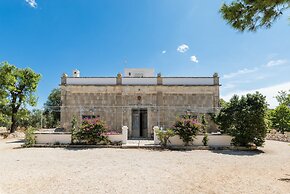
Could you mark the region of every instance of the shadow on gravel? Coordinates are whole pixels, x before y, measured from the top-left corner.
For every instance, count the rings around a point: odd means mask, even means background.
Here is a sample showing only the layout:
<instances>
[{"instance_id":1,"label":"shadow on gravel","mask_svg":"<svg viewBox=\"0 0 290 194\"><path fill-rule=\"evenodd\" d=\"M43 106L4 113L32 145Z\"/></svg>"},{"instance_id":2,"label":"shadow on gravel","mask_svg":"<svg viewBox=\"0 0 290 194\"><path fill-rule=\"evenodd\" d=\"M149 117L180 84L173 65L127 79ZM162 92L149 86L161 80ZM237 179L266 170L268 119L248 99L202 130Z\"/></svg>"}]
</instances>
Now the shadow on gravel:
<instances>
[{"instance_id":1,"label":"shadow on gravel","mask_svg":"<svg viewBox=\"0 0 290 194\"><path fill-rule=\"evenodd\" d=\"M277 180L281 181L288 182L290 183L290 178L281 178Z\"/></svg>"},{"instance_id":2,"label":"shadow on gravel","mask_svg":"<svg viewBox=\"0 0 290 194\"><path fill-rule=\"evenodd\" d=\"M8 141L5 143L10 144L13 143L11 144L16 143L24 143L25 142L23 138L22 140L18 140Z\"/></svg>"},{"instance_id":3,"label":"shadow on gravel","mask_svg":"<svg viewBox=\"0 0 290 194\"><path fill-rule=\"evenodd\" d=\"M76 148L66 147L62 149L65 149L63 150L73 151L77 151L88 150L92 150L97 148Z\"/></svg>"},{"instance_id":4,"label":"shadow on gravel","mask_svg":"<svg viewBox=\"0 0 290 194\"><path fill-rule=\"evenodd\" d=\"M233 150L210 150L211 152L219 154L231 155L238 156L253 156L265 153L264 151L260 150L247 151Z\"/></svg>"}]
</instances>

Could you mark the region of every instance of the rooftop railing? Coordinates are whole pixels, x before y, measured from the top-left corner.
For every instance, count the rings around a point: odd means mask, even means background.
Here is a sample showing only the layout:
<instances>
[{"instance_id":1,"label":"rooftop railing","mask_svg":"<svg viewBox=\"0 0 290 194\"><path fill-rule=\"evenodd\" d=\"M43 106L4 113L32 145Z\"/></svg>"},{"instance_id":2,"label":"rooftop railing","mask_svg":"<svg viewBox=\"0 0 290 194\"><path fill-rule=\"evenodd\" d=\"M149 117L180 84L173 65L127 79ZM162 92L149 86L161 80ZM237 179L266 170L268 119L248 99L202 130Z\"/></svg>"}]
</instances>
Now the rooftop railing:
<instances>
[{"instance_id":1,"label":"rooftop railing","mask_svg":"<svg viewBox=\"0 0 290 194\"><path fill-rule=\"evenodd\" d=\"M169 85L167 86L177 85L219 85L218 78L219 77L139 77L141 78L133 77L62 77L62 85Z\"/></svg>"}]
</instances>

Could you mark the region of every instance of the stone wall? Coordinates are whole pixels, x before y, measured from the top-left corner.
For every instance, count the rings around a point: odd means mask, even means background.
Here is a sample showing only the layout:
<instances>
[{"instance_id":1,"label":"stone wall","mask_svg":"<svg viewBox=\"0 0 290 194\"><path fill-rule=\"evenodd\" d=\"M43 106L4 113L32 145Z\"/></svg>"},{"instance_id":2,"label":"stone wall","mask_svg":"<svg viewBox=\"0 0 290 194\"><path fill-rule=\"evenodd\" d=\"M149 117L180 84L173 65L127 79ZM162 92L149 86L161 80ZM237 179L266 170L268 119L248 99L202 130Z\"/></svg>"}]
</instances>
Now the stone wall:
<instances>
[{"instance_id":1,"label":"stone wall","mask_svg":"<svg viewBox=\"0 0 290 194\"><path fill-rule=\"evenodd\" d=\"M132 118L131 113L133 108L146 108L148 112L148 138L153 133L152 128L155 126L172 127L176 117L189 111L192 111L196 113L204 113L214 111L214 107L218 107L219 91L219 85L207 86L166 86L162 85L142 86L114 85L110 86L76 85L61 85L61 97L62 101L61 118L61 124L65 129L69 130L71 126L71 121L74 115L80 122L82 118L82 115L94 115L95 117L99 117L106 122L110 129L121 131L121 127L125 125L129 127L129 135L132 124Z\"/></svg>"},{"instance_id":2,"label":"stone wall","mask_svg":"<svg viewBox=\"0 0 290 194\"><path fill-rule=\"evenodd\" d=\"M268 134L267 132L266 139L269 140L273 140L286 142L290 142L290 132L286 132L283 134L274 129L272 129Z\"/></svg>"}]
</instances>

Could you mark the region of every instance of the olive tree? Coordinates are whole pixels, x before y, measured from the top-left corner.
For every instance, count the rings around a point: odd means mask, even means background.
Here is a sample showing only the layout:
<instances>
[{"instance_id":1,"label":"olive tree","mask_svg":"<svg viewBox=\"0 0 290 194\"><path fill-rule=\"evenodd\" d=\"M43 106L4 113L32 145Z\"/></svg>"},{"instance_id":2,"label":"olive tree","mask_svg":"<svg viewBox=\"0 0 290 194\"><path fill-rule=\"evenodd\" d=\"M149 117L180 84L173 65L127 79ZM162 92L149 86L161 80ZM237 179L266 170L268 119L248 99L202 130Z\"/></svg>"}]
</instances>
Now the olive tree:
<instances>
[{"instance_id":1,"label":"olive tree","mask_svg":"<svg viewBox=\"0 0 290 194\"><path fill-rule=\"evenodd\" d=\"M17 127L17 123L21 111L26 109L26 105L35 106L36 104L36 98L35 93L39 82L42 75L35 73L31 68L24 68L22 69L8 63L9 62L4 62L0 64L0 99L1 97L0 104L2 114L9 116L11 119L11 124L10 131L11 133L15 131Z\"/></svg>"}]
</instances>

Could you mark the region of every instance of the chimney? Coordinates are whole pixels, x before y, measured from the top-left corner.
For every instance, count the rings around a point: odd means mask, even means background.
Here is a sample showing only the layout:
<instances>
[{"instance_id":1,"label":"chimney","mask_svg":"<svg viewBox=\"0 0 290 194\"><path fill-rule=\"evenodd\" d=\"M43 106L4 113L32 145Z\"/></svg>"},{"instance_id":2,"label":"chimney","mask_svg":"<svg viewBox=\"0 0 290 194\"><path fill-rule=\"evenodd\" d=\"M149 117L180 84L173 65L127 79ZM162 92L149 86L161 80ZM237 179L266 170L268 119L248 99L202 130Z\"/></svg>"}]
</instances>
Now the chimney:
<instances>
[{"instance_id":1,"label":"chimney","mask_svg":"<svg viewBox=\"0 0 290 194\"><path fill-rule=\"evenodd\" d=\"M74 70L73 71L73 77L80 77L80 71L76 69Z\"/></svg>"}]
</instances>

